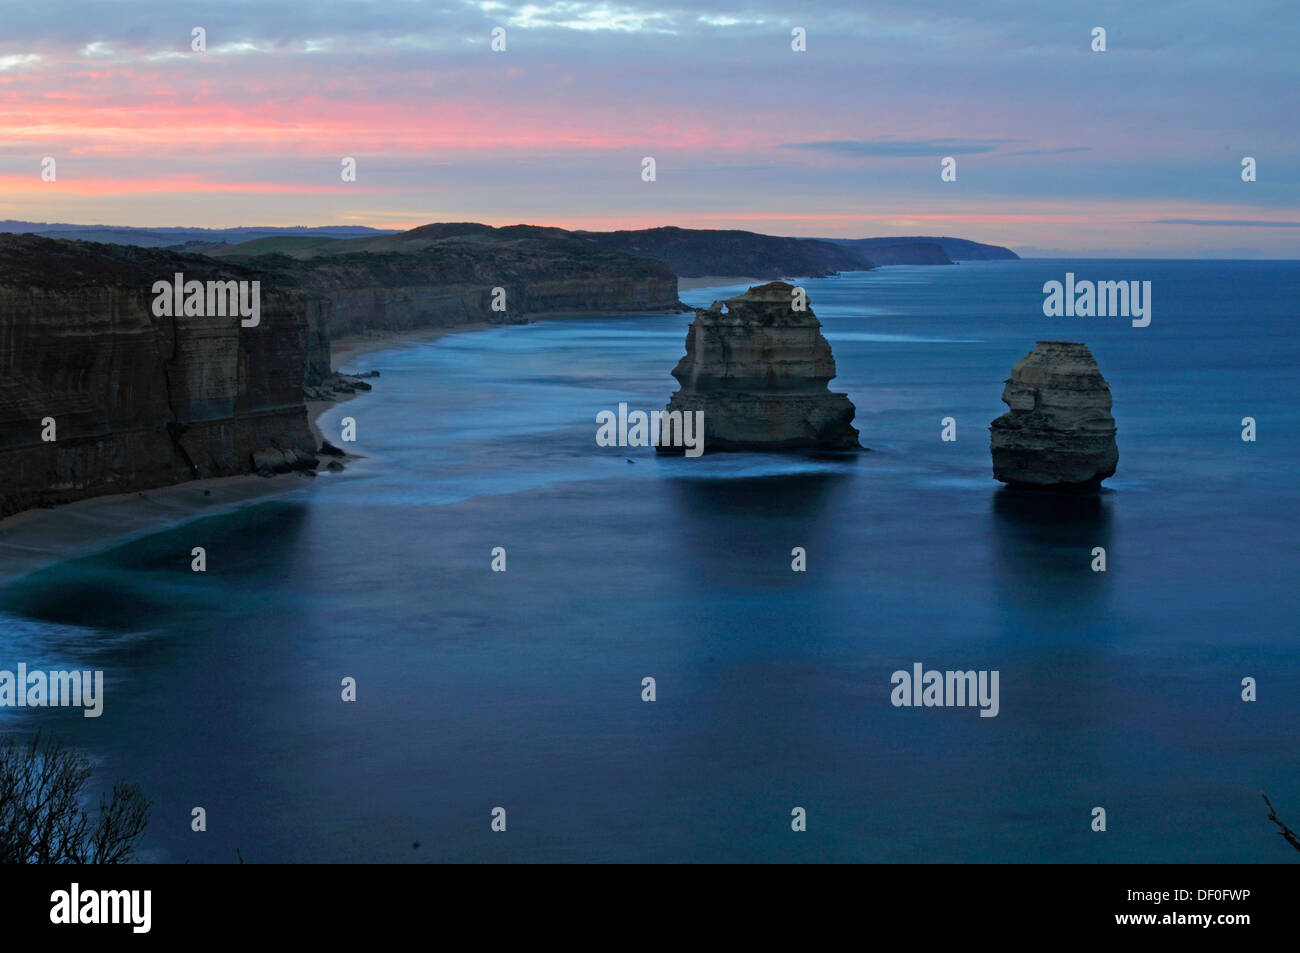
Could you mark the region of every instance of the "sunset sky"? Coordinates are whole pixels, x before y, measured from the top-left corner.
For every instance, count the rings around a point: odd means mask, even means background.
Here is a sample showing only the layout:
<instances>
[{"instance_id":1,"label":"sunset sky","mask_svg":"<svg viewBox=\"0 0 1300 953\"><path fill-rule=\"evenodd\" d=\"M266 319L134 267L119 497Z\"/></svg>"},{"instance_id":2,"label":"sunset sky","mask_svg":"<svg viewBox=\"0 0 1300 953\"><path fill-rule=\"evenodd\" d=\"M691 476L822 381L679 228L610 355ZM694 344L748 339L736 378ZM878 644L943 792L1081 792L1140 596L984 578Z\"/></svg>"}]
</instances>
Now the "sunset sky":
<instances>
[{"instance_id":1,"label":"sunset sky","mask_svg":"<svg viewBox=\"0 0 1300 953\"><path fill-rule=\"evenodd\" d=\"M522 222L599 229L676 225L810 236L945 234L1008 245L1025 254L1172 257L1300 257L1300 7L1287 2L1014 3L983 0L956 2L721 2L697 5L631 2L377 2L322 0L308 4L135 2L6 3L0 29L0 219L152 226L329 225L413 226L432 221ZM943 156L957 158L957 182L939 180ZM343 156L357 159L357 182L340 181ZM1256 158L1258 182L1241 181L1242 157ZM1106 28L1107 52L1090 50L1095 26ZM656 158L657 181L641 181L644 156ZM506 29L506 51L490 50L492 28ZM57 160L57 181L40 179L45 156ZM790 49L794 27L806 30L806 53ZM206 52L190 50L194 27L206 30Z\"/></svg>"}]
</instances>

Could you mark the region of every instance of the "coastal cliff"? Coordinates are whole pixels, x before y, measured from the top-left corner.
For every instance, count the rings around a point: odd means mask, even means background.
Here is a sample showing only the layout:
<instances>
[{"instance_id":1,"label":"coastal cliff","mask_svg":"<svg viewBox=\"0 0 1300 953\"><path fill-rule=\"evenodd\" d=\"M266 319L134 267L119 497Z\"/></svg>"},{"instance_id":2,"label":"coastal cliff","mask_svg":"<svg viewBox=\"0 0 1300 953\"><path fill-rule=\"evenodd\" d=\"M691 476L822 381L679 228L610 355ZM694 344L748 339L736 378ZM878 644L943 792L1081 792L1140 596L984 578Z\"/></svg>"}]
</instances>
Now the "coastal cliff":
<instances>
[{"instance_id":1,"label":"coastal cliff","mask_svg":"<svg viewBox=\"0 0 1300 953\"><path fill-rule=\"evenodd\" d=\"M1014 365L1001 397L1011 410L990 424L994 477L1007 484L1031 487L1091 488L1115 473L1118 455L1110 389L1087 345L1078 342L1040 341L1033 350Z\"/></svg>"},{"instance_id":2,"label":"coastal cliff","mask_svg":"<svg viewBox=\"0 0 1300 953\"><path fill-rule=\"evenodd\" d=\"M535 252L548 247L548 254L591 260L598 250L660 262L680 277L744 275L823 277L847 271L868 270L883 264L949 265L958 260L1017 259L1015 254L1006 248L946 237L922 238L821 239L775 236L734 229L689 229L672 226L608 232L572 231L547 226L515 225L497 228L477 223L434 223L407 232L342 239L296 235L267 237L231 246L215 246L203 252L219 256L253 255L279 251L301 259L364 252L372 254L421 251L450 243L472 243L480 246L530 242Z\"/></svg>"},{"instance_id":3,"label":"coastal cliff","mask_svg":"<svg viewBox=\"0 0 1300 953\"><path fill-rule=\"evenodd\" d=\"M303 399L310 303L300 288L262 284L260 321L256 327L243 327L239 317L154 316L152 284L182 272L187 280L258 280L259 274L199 257L133 247L58 241L25 235L0 237L0 517L37 505L57 504L95 495L149 488L191 479L252 472L254 452L270 448L314 450Z\"/></svg>"},{"instance_id":4,"label":"coastal cliff","mask_svg":"<svg viewBox=\"0 0 1300 953\"><path fill-rule=\"evenodd\" d=\"M316 396L370 386L331 375L331 341L340 337L484 323L510 323L544 312L664 311L679 308L675 275L660 263L531 230L435 227L374 239L271 238L252 243L259 254L233 253L219 258L131 246L53 240L31 235L0 235L0 517L33 507L205 478L316 467L315 444L307 423L304 387ZM186 281L259 282L261 313L257 326L242 327L239 316L155 315L153 285L181 273Z\"/></svg>"},{"instance_id":5,"label":"coastal cliff","mask_svg":"<svg viewBox=\"0 0 1300 953\"><path fill-rule=\"evenodd\" d=\"M954 263L942 246L934 242L916 241L894 243L874 244L861 253L875 266L900 265L950 265Z\"/></svg>"},{"instance_id":6,"label":"coastal cliff","mask_svg":"<svg viewBox=\"0 0 1300 953\"><path fill-rule=\"evenodd\" d=\"M240 246L207 250L221 260L238 262L301 287L318 301L310 313L306 383L317 384L328 374L328 341L346 336L458 326L475 323L519 323L529 315L556 312L605 313L679 310L676 276L662 263L602 248L569 237L562 230L520 226L498 229L472 224L429 225L395 235L350 239L263 239Z\"/></svg>"},{"instance_id":7,"label":"coastal cliff","mask_svg":"<svg viewBox=\"0 0 1300 953\"><path fill-rule=\"evenodd\" d=\"M843 271L869 270L873 264L851 250L823 240L773 236L739 230L685 229L676 226L649 229L607 232L574 232L574 236L605 248L663 262L678 276L733 275L824 277Z\"/></svg>"},{"instance_id":8,"label":"coastal cliff","mask_svg":"<svg viewBox=\"0 0 1300 953\"><path fill-rule=\"evenodd\" d=\"M910 237L847 239L827 239L832 243L855 251L877 264L945 264L962 261L1018 260L1019 256L1008 248L951 237L914 236ZM943 258L939 259L931 248L917 246L937 246Z\"/></svg>"},{"instance_id":9,"label":"coastal cliff","mask_svg":"<svg viewBox=\"0 0 1300 953\"><path fill-rule=\"evenodd\" d=\"M672 373L682 387L671 396L666 412L703 412L704 450L780 450L804 448L858 449L858 431L851 425L856 410L845 394L829 392L828 382L837 375L832 351L811 308L794 310L794 287L784 282L771 282L698 311L686 337L686 353ZM679 448L660 444L660 452L680 452Z\"/></svg>"}]
</instances>

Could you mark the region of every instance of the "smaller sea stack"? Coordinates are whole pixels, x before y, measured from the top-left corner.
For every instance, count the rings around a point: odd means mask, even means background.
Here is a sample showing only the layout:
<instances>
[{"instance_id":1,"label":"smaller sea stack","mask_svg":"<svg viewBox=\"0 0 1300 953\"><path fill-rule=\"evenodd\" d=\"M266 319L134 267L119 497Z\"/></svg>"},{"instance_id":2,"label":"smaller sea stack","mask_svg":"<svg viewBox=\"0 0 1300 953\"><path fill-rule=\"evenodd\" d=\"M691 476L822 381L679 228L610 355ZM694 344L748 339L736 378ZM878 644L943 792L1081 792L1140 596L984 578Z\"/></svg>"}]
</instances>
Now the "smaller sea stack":
<instances>
[{"instance_id":1,"label":"smaller sea stack","mask_svg":"<svg viewBox=\"0 0 1300 953\"><path fill-rule=\"evenodd\" d=\"M779 281L749 288L746 293L698 310L686 337L686 353L672 373L682 386L670 397L667 413L703 411L704 451L785 450L805 448L860 449L857 430L851 425L856 411L846 394L829 392L828 383L837 373L830 347L810 306L795 311L796 288ZM664 453L682 452L682 448L661 443L656 449Z\"/></svg>"},{"instance_id":2,"label":"smaller sea stack","mask_svg":"<svg viewBox=\"0 0 1300 953\"><path fill-rule=\"evenodd\" d=\"M1115 473L1118 458L1115 421L1110 412L1112 404L1110 389L1088 347L1081 342L1042 341L1013 367L1001 398L1011 409L990 425L993 473L996 479L1012 486L1090 490Z\"/></svg>"}]
</instances>

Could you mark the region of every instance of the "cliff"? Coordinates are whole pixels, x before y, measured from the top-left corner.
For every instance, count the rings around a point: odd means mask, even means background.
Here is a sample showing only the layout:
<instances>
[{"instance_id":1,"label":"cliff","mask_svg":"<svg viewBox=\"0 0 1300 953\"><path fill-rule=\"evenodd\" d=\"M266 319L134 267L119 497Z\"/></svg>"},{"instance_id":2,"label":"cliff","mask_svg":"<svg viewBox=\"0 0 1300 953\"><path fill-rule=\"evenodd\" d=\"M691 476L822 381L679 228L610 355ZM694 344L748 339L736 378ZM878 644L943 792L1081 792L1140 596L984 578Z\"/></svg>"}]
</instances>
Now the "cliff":
<instances>
[{"instance_id":1,"label":"cliff","mask_svg":"<svg viewBox=\"0 0 1300 953\"><path fill-rule=\"evenodd\" d=\"M673 275L687 277L752 274L819 277L845 270L865 270L872 266L854 251L823 240L769 236L741 230L686 229L671 227L610 232L572 231L546 226L516 225L497 228L477 223L435 223L398 234L342 240L316 237L288 236L251 241L241 245L215 246L207 253L224 258L280 253L302 260L364 254L443 254L455 262L459 253L472 249L480 258L489 255L489 249L513 247L529 255L547 258L551 269L566 262L587 262L589 267L628 269L627 260L658 263L661 267L651 274L662 274L664 265Z\"/></svg>"},{"instance_id":2,"label":"cliff","mask_svg":"<svg viewBox=\"0 0 1300 953\"><path fill-rule=\"evenodd\" d=\"M611 232L571 231L552 227L520 225L497 228L475 223L438 223L415 231L443 236L514 238L577 238L611 249L666 262L680 276L759 274L819 277L845 270L859 270L881 264L946 264L953 261L1019 259L1015 253L1004 247L949 237L896 237L853 239L787 238L737 230L686 229L671 227ZM342 240L362 238L379 239L409 234L360 226L199 228L148 228L40 223L0 220L0 232L41 234L46 237L120 243L223 256L228 252L241 256L256 254L314 252ZM937 245L944 257L936 257L933 250L915 246Z\"/></svg>"},{"instance_id":3,"label":"cliff","mask_svg":"<svg viewBox=\"0 0 1300 953\"><path fill-rule=\"evenodd\" d=\"M674 226L641 230L608 232L574 232L575 236L606 248L663 262L678 276L739 275L803 277L822 277L844 271L866 270L873 266L852 250L822 240L771 236L738 230L681 229Z\"/></svg>"},{"instance_id":4,"label":"cliff","mask_svg":"<svg viewBox=\"0 0 1300 953\"><path fill-rule=\"evenodd\" d=\"M0 233L33 234L49 238L166 248L170 250L191 250L180 246L210 246L247 241L268 236L318 236L330 239L389 233L364 226L274 227L245 227L225 228L108 226L2 220L0 224Z\"/></svg>"},{"instance_id":5,"label":"cliff","mask_svg":"<svg viewBox=\"0 0 1300 953\"><path fill-rule=\"evenodd\" d=\"M900 246L936 245L951 262L971 260L1019 260L1019 256L1008 248L961 239L946 237L915 236L911 237L889 237L854 239L830 239L831 242L854 251L878 264L899 263L948 263L944 262L889 262L878 260L878 256L897 254L897 251L884 252L880 249L896 249Z\"/></svg>"},{"instance_id":6,"label":"cliff","mask_svg":"<svg viewBox=\"0 0 1300 953\"><path fill-rule=\"evenodd\" d=\"M512 323L529 315L550 312L604 313L678 310L676 276L663 264L595 246L566 236L561 230L523 226L499 229L471 224L430 225L398 234L348 240L309 238L266 239L207 251L222 260L240 262L302 288L319 302L310 314L307 383L318 384L328 372L328 340L348 335L481 323ZM497 299L495 288L504 288L504 297Z\"/></svg>"},{"instance_id":7,"label":"cliff","mask_svg":"<svg viewBox=\"0 0 1300 953\"><path fill-rule=\"evenodd\" d=\"M260 323L243 328L239 317L154 316L152 284L182 272L187 280L259 280L260 274L200 257L132 247L0 235L0 517L37 505L61 503L88 496L154 487L190 479L251 472L253 452L268 448L313 450L302 394L310 304L300 288L262 284ZM49 418L54 421L54 441L43 440Z\"/></svg>"},{"instance_id":8,"label":"cliff","mask_svg":"<svg viewBox=\"0 0 1300 953\"><path fill-rule=\"evenodd\" d=\"M1090 488L1114 474L1117 465L1116 424L1110 412L1112 403L1109 387L1086 344L1061 341L1040 341L1035 349L1014 365L1001 397L1011 410L991 423L991 451L995 479L1009 484L1036 487Z\"/></svg>"},{"instance_id":9,"label":"cliff","mask_svg":"<svg viewBox=\"0 0 1300 953\"><path fill-rule=\"evenodd\" d=\"M811 307L797 312L792 306L794 288L785 282L771 282L698 311L686 337L686 353L672 373L681 386L671 397L666 411L703 412L704 450L781 450L803 448L858 449L858 431L851 425L856 410L845 394L829 392L828 383L837 374L834 358ZM660 452L680 452L680 448L659 445Z\"/></svg>"},{"instance_id":10,"label":"cliff","mask_svg":"<svg viewBox=\"0 0 1300 953\"><path fill-rule=\"evenodd\" d=\"M862 253L874 266L897 265L952 265L953 261L939 244L933 242L917 241L879 244L871 246Z\"/></svg>"}]
</instances>

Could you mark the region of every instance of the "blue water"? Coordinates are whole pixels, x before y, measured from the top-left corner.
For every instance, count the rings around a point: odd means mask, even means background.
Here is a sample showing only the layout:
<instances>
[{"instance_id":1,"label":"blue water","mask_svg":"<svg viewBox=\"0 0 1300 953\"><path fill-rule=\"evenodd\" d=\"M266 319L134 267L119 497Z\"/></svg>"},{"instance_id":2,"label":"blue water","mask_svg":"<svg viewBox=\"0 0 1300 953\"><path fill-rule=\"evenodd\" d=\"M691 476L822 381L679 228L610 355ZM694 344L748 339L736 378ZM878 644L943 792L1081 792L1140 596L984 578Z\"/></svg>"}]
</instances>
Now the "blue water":
<instances>
[{"instance_id":1,"label":"blue water","mask_svg":"<svg viewBox=\"0 0 1300 953\"><path fill-rule=\"evenodd\" d=\"M1035 261L893 268L802 283L830 341L868 453L850 456L748 454L662 459L641 448L598 448L594 438L599 410L664 406L690 315L566 320L464 334L360 358L355 367L381 370L374 392L331 409L321 422L329 436L351 415L366 460L300 491L47 569L0 590L0 663L105 669L104 717L49 710L0 710L9 729L49 726L94 756L97 779L137 780L155 801L144 860L255 861L1288 861L1295 855L1267 821L1260 790L1300 826L1300 714L1296 528L1300 262ZM1011 366L1042 338L1087 341L1113 390L1120 468L1100 497L1076 501L1008 494L991 477L987 430ZM1070 270L1079 278L1152 280L1153 320L1043 317L1041 284ZM974 708L893 708L890 675L912 666L1000 671L1000 715L981 719ZM209 572L188 571L194 545L207 547ZM1092 547L1107 548L1108 572L1090 571ZM739 288L684 293L698 306ZM792 547L807 548L808 572L791 572ZM957 419L957 442L940 441L941 417ZM1257 418L1258 442L1240 440L1242 417ZM207 808L208 831L190 831L192 807ZM340 701L342 677L357 679L357 702ZM1241 701L1243 677L1258 679L1258 702ZM506 547L507 572L489 571L494 546ZM657 679L657 702L641 701L642 677ZM807 832L790 831L794 806L807 809ZM508 831L489 829L495 806L507 808ZM1094 806L1107 809L1107 832L1090 830Z\"/></svg>"}]
</instances>

